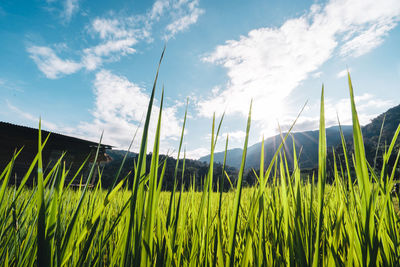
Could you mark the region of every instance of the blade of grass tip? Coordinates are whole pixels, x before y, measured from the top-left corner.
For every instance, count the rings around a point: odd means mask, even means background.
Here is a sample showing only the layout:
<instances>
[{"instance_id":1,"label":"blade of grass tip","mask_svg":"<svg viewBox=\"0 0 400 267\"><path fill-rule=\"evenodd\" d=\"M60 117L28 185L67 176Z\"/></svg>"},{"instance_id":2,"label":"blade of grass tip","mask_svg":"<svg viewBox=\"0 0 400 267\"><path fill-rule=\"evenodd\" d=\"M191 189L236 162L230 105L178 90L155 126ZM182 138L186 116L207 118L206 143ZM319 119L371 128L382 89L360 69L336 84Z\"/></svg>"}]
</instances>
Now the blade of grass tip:
<instances>
[{"instance_id":1,"label":"blade of grass tip","mask_svg":"<svg viewBox=\"0 0 400 267\"><path fill-rule=\"evenodd\" d=\"M156 192L157 192L158 173L159 155L159 151L161 128L162 114L164 95L164 87L162 93L160 104L159 113L156 132L154 141L154 145L151 163L150 166L150 170L149 193L147 207L147 211L144 237L143 241L148 245L149 251L142 249L142 256L141 261L146 265L152 262L153 254L153 245L154 239L153 237L154 233L153 228L156 214L155 213L158 203L156 202L157 198Z\"/></svg>"},{"instance_id":2,"label":"blade of grass tip","mask_svg":"<svg viewBox=\"0 0 400 267\"><path fill-rule=\"evenodd\" d=\"M367 167L365 153L364 144L361 129L358 117L354 98L354 94L351 79L349 71L348 73L348 81L350 94L351 108L352 112L353 134L354 149L355 159L356 166L355 167L357 178L360 184L362 194L365 205L367 205L367 199L369 200L370 193L371 193L370 189L368 169Z\"/></svg>"},{"instance_id":3,"label":"blade of grass tip","mask_svg":"<svg viewBox=\"0 0 400 267\"><path fill-rule=\"evenodd\" d=\"M38 266L50 266L51 258L49 247L46 241L46 210L44 198L44 190L43 171L42 156L41 133L41 119L39 120L38 139L38 167L37 171L38 177L37 176L38 182L37 189L37 208L38 212L37 229L37 258Z\"/></svg>"},{"instance_id":4,"label":"blade of grass tip","mask_svg":"<svg viewBox=\"0 0 400 267\"><path fill-rule=\"evenodd\" d=\"M251 102L248 117L247 123L246 134L243 152L240 170L239 170L237 186L233 207L234 211L232 219L232 223L229 232L230 232L228 246L229 252L229 256L227 259L227 266L234 266L235 262L235 240L237 228L239 213L239 209L242 190L242 183L244 170L247 151L248 141L251 121L251 117L252 101Z\"/></svg>"},{"instance_id":5,"label":"blade of grass tip","mask_svg":"<svg viewBox=\"0 0 400 267\"><path fill-rule=\"evenodd\" d=\"M288 137L297 121L300 116L305 108L308 102L309 101L306 101L299 113L286 134L283 138L283 140L280 144L278 148L275 152L271 160L266 172L265 177L269 177L269 175L273 167L275 166L276 169L277 165L274 164L278 157L278 155L280 152L284 144L284 143ZM264 184L260 185L261 186L265 189L266 183L268 179L264 179ZM275 184L275 180L274 178L273 184Z\"/></svg>"},{"instance_id":6,"label":"blade of grass tip","mask_svg":"<svg viewBox=\"0 0 400 267\"><path fill-rule=\"evenodd\" d=\"M361 207L362 243L362 253L361 257L364 265L367 265L369 261L376 262L371 258L376 256L376 249L378 245L373 241L376 236L374 217L374 196L372 195L371 184L368 169L363 139L361 129L359 122L354 98L354 94L350 74L348 71L348 79L352 112L353 132L354 149L355 159L355 169L358 183L359 182L361 194Z\"/></svg>"},{"instance_id":7,"label":"blade of grass tip","mask_svg":"<svg viewBox=\"0 0 400 267\"><path fill-rule=\"evenodd\" d=\"M208 194L207 205L207 212L206 239L205 237L206 243L205 253L206 257L206 263L208 263L208 253L210 241L209 229L210 229L212 222L210 222L211 210L211 195L213 190L212 188L213 180L213 176L214 152L217 142L222 123L224 118L225 112L224 112L221 117L216 133L215 138L215 140L213 140L214 136L214 120L213 118L212 140L211 146L210 165L208 176L209 176L208 182L209 182ZM222 173L222 181L223 179L223 174L225 166L226 154L226 152L225 152L223 168ZM222 188L220 195L220 203L222 200L222 193L223 189ZM220 214L220 208L219 206L219 210L218 214ZM214 116L215 118L215 114L214 112Z\"/></svg>"},{"instance_id":8,"label":"blade of grass tip","mask_svg":"<svg viewBox=\"0 0 400 267\"><path fill-rule=\"evenodd\" d=\"M217 141L220 130L225 114L225 112L224 112L221 117L217 130L215 138L214 147L216 146Z\"/></svg>"},{"instance_id":9,"label":"blade of grass tip","mask_svg":"<svg viewBox=\"0 0 400 267\"><path fill-rule=\"evenodd\" d=\"M319 139L319 152L318 175L318 214L316 234L315 247L313 262L313 266L316 267L321 264L320 259L321 254L320 251L321 234L323 226L323 208L324 196L326 177L326 159L327 155L326 138L325 126L324 103L324 86L322 86L321 99L320 116Z\"/></svg>"},{"instance_id":10,"label":"blade of grass tip","mask_svg":"<svg viewBox=\"0 0 400 267\"><path fill-rule=\"evenodd\" d=\"M132 232L134 224L135 209L136 205L139 184L140 176L141 172L142 174L143 163L146 157L146 147L148 134L148 130L150 121L156 86L160 67L166 48L165 45L160 58L155 78L153 85L152 91L149 102L143 131L141 143L137 165L137 169L135 173L133 185L133 191L131 200L129 221L128 224L128 232L126 236L125 248L122 259L122 264L126 266L131 266L131 244Z\"/></svg>"},{"instance_id":11,"label":"blade of grass tip","mask_svg":"<svg viewBox=\"0 0 400 267\"><path fill-rule=\"evenodd\" d=\"M228 173L225 171L225 176L227 179L230 185L231 190L235 189L234 188L234 186L230 178L229 177Z\"/></svg>"}]
</instances>

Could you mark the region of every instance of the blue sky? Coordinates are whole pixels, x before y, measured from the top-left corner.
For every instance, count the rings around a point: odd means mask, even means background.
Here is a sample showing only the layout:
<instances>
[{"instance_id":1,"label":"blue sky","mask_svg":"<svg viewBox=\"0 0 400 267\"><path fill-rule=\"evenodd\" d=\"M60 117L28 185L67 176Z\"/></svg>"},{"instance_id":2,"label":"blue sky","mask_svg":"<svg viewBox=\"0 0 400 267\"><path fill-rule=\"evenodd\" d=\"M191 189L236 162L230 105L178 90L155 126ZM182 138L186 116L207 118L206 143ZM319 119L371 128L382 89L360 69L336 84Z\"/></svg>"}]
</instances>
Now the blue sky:
<instances>
[{"instance_id":1,"label":"blue sky","mask_svg":"<svg viewBox=\"0 0 400 267\"><path fill-rule=\"evenodd\" d=\"M254 100L250 145L278 132L278 124L284 129L288 128L306 101L307 105L296 126L296 131L317 129L318 125L319 98L323 82L325 86L327 126L337 124L336 113L344 125L350 123L348 91L345 74L348 67L352 76L361 123L366 124L372 118L391 107L400 104L400 30L398 25L400 18L400 0L259 1L159 0L155 1L114 1L50 0L46 1L0 1L0 106L0 120L35 127L41 115L44 129L97 141L104 129L104 142L126 150L135 130L139 127L146 108L157 65L163 46L167 44L166 55L161 67L154 116L158 109L162 85L164 85L166 98L162 132L162 152L174 153L177 148L186 100L189 99L189 113L184 141L188 157L196 158L209 152L212 116L215 111L218 118L225 111L226 115L221 131L221 138L216 150L223 150L225 135L230 135L230 148L242 146L247 115L251 99ZM155 122L150 128L153 134Z\"/></svg>"}]
</instances>

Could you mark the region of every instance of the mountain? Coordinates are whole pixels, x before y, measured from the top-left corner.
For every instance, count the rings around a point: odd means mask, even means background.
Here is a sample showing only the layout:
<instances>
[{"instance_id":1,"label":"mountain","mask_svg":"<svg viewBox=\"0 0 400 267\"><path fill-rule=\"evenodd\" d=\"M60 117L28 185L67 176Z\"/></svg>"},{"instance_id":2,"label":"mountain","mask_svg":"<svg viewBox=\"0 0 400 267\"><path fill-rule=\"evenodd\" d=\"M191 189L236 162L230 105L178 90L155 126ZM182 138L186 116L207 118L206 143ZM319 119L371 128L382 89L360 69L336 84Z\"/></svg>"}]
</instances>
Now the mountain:
<instances>
[{"instance_id":1,"label":"mountain","mask_svg":"<svg viewBox=\"0 0 400 267\"><path fill-rule=\"evenodd\" d=\"M368 124L362 127L365 148L367 159L373 167L374 161L382 124L385 117L379 148L379 152L376 161L376 166L379 170L382 162L382 153L390 143L397 128L400 123L400 105L389 110L375 118ZM298 159L301 170L313 172L317 166L318 162L318 140L319 130L314 131L294 132L288 138L286 142L286 153L289 166L293 166L293 139L295 140L296 150L297 154L301 153ZM191 160L187 159L185 163L185 169L183 181L186 188L192 183L192 178L195 177L195 181L196 189L201 190L202 184L202 180L208 171L209 155L196 160ZM110 186L126 152L121 150L108 150L107 153L113 160L104 166L102 178L102 185L105 187ZM327 168L328 171L332 169L331 161L333 163L332 147L338 155L343 154L340 136L340 129L337 125L326 129L328 151ZM247 173L244 182L250 185L254 183L255 178L251 176L251 168L258 170L261 150L261 142L248 147L246 162ZM236 180L237 170L240 166L243 149L237 148L227 150L227 165L232 167L226 167L226 171L233 182ZM173 175L176 163L176 159L164 155L160 155L160 163L165 159L167 161L166 172L162 186L163 190L171 190L173 185ZM264 144L265 154L265 163L269 164L277 148L281 144L281 139L280 135L276 135L265 140ZM215 159L213 185L216 186L216 181L222 171L222 164L224 156L224 152L219 152L214 155ZM125 165L122 170L121 177L123 177L133 170L133 163L137 158L137 153L129 153ZM342 126L342 130L344 135L349 153L352 153L352 126ZM181 184L182 168L182 160L180 160L178 171L178 186L180 189ZM400 149L400 139L397 140L393 154L396 155ZM146 157L147 171L151 160L151 154ZM395 160L393 155L388 165L393 165ZM227 180L224 187L226 191L230 186ZM400 174L400 169L395 173ZM339 158L343 160L344 156Z\"/></svg>"},{"instance_id":2,"label":"mountain","mask_svg":"<svg viewBox=\"0 0 400 267\"><path fill-rule=\"evenodd\" d=\"M384 152L388 147L392 141L394 135L400 123L400 105L392 108L375 118L368 124L362 128L364 142L365 146L366 156L371 166L376 166L379 170L382 165L382 156ZM394 147L391 158L389 161L390 170L393 165L397 154L400 149L400 138L397 138ZM380 141L379 139L381 129L382 127L382 132ZM378 146L378 140L379 141L379 149ZM378 154L376 152L378 147Z\"/></svg>"},{"instance_id":3,"label":"mountain","mask_svg":"<svg viewBox=\"0 0 400 267\"><path fill-rule=\"evenodd\" d=\"M288 136L286 143L286 154L289 166L293 166L293 138L295 141L296 153L302 152L299 158L299 164L302 169L314 168L318 161L318 140L319 130L311 131L295 132ZM248 147L246 159L246 169L253 168L258 169L260 165L261 142ZM265 161L268 166L276 150L279 146L282 140L280 134L269 138L264 141ZM340 135L340 130L339 126L334 126L326 129L327 143L328 148L337 146L341 142ZM242 154L243 150L239 148L235 148L227 151L227 165L239 168L241 163ZM352 126L342 126L342 131L346 139L352 134ZM215 162L223 162L224 152L219 152L214 154ZM210 154L199 159L201 161L209 162L210 158Z\"/></svg>"},{"instance_id":4,"label":"mountain","mask_svg":"<svg viewBox=\"0 0 400 267\"><path fill-rule=\"evenodd\" d=\"M363 132L363 137L369 139L370 141L375 140L377 141L379 137L381 127L384 119L384 124L381 138L381 142L383 141L390 142L397 128L400 123L400 104L388 110L375 118L368 124L364 126L362 130Z\"/></svg>"},{"instance_id":5,"label":"mountain","mask_svg":"<svg viewBox=\"0 0 400 267\"><path fill-rule=\"evenodd\" d=\"M373 164L375 157L377 147L381 128L383 121L384 121L378 154L376 161L378 167L382 160L382 153L384 150L385 144L389 145L397 128L400 123L400 104L388 110L372 120L370 123L362 127L364 141L366 154L368 161ZM289 166L293 165L292 159L293 157L293 137L295 141L297 154L301 150L301 154L299 160L299 164L302 169L312 169L316 167L318 163L318 140L319 130L314 131L294 132L288 138L286 144L286 154ZM261 142L248 147L246 162L246 169L259 169L261 146ZM326 129L328 156L334 147L336 151L341 149L341 143L339 126L334 126ZM267 166L271 160L273 155L281 142L281 135L276 135L265 140L264 146L265 154L265 161ZM241 159L243 150L239 148L227 150L227 165L239 168L241 163ZM352 149L352 126L342 126L342 130L345 138L348 144L348 148L351 153ZM215 162L222 162L224 157L224 152L220 152L214 154ZM211 156L207 155L198 159L201 161L209 162ZM400 144L400 140L397 140L394 152L398 151Z\"/></svg>"}]
</instances>

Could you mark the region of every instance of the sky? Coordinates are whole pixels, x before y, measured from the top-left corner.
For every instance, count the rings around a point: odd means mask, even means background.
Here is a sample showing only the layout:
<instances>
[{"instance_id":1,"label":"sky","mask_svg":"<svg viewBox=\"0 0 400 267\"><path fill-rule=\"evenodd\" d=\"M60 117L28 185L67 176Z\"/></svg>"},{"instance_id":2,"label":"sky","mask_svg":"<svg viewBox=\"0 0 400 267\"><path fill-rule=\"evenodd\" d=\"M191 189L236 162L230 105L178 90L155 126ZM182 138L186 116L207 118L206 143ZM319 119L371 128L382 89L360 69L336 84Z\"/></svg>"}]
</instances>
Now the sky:
<instances>
[{"instance_id":1,"label":"sky","mask_svg":"<svg viewBox=\"0 0 400 267\"><path fill-rule=\"evenodd\" d=\"M136 132L133 150L138 150L142 126L161 52L166 44L165 56L161 65L151 123L148 150L152 147L163 85L165 90L161 134L161 152L176 155L187 101L188 114L183 144L187 157L196 159L209 153L213 113L218 121L225 111L216 152L224 149L226 136L229 135L229 148L243 147L247 117L252 100L252 121L249 141L251 145L290 127L304 105L304 109L294 127L294 131L314 130L318 128L321 86L325 88L326 127L335 125L351 123L347 71L351 74L361 124L366 124L377 115L400 103L400 0L261 1L213 0L97 1L80 0L0 1L0 120L36 128L41 117L43 129L95 141L104 133L103 142L118 149L127 149Z\"/></svg>"}]
</instances>

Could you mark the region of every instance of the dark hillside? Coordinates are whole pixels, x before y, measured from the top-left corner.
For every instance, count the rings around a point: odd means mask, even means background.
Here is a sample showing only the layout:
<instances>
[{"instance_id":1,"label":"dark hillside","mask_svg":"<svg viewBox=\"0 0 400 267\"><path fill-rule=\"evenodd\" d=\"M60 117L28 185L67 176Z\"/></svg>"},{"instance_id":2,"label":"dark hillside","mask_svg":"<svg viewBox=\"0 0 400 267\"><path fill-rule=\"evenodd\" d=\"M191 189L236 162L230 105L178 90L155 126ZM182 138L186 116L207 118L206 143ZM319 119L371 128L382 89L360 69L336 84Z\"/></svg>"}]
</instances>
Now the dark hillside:
<instances>
[{"instance_id":1,"label":"dark hillside","mask_svg":"<svg viewBox=\"0 0 400 267\"><path fill-rule=\"evenodd\" d=\"M209 164L197 160L185 159L185 168L183 182L186 189L193 184L193 180L195 183L196 190L202 190L203 181L208 172ZM105 187L111 186L113 180L121 164L126 151L120 150L108 150L107 153L113 160L104 166L102 178L102 185ZM173 181L176 162L175 158L163 155L160 155L160 162L163 163L166 159L166 169L162 187L163 190L173 190ZM120 179L126 176L129 172L133 173L134 162L137 161L138 154L130 152L125 163L121 173ZM216 187L218 177L222 174L222 164L214 164L214 176L213 180ZM181 186L182 182L182 168L183 160L180 160L178 168L178 173L177 177L178 185L178 190ZM226 171L232 180L236 179L237 173L237 169L230 167L226 167ZM146 171L149 171L151 160L151 154L148 154L146 160ZM225 190L229 190L229 181L224 181ZM130 174L129 178L130 182L134 177Z\"/></svg>"},{"instance_id":2,"label":"dark hillside","mask_svg":"<svg viewBox=\"0 0 400 267\"><path fill-rule=\"evenodd\" d=\"M382 168L382 156L385 150L390 144L397 128L400 123L400 105L399 105L388 110L375 118L368 124L362 127L363 136L366 155L368 162L378 170ZM318 140L319 130L314 131L296 132L287 138L285 151L290 169L293 165L293 139L295 140L296 148L296 153L300 153L299 164L304 175L310 175L315 172L318 162ZM327 165L328 176L332 176L334 158L331 150L334 149L337 156L335 160L340 161L343 166L345 165L339 127L334 126L326 129L328 154ZM255 177L251 169L259 170L261 147L261 142L249 147L247 152L246 165L247 172L245 180L250 184L255 181ZM273 155L281 142L281 137L278 134L265 140L264 148L265 152L265 165L269 164ZM227 151L227 164L239 168L242 154L242 149L236 148ZM352 126L342 126L342 130L346 141L346 146L350 156L353 150ZM390 170L395 162L396 156L400 149L400 138L398 138L395 145L389 165ZM224 153L220 152L215 154L215 162L222 162ZM375 161L379 137L383 120L384 122L378 153ZM209 155L199 159L203 161L209 162ZM396 172L397 178L400 174L400 168L397 168Z\"/></svg>"},{"instance_id":3,"label":"dark hillside","mask_svg":"<svg viewBox=\"0 0 400 267\"><path fill-rule=\"evenodd\" d=\"M297 154L301 151L301 154L299 160L300 168L305 169L314 168L318 161L318 130L314 131L296 132L289 136L286 142L286 149L285 149L289 165L293 166L293 138L295 142ZM250 168L258 169L260 164L261 142L253 145L248 148L246 163L246 169L252 169ZM265 163L268 165L272 158L276 150L279 146L282 140L280 134L266 139L264 143L265 157ZM328 148L336 147L340 142L340 131L338 126L334 126L326 129L327 143ZM242 149L236 148L237 149L228 150L227 155L227 164L228 164L239 169L242 155ZM352 126L341 126L345 137L349 137L352 132ZM224 151L219 153L215 153L215 162L223 162ZM209 162L209 156L200 158L201 161Z\"/></svg>"}]
</instances>

